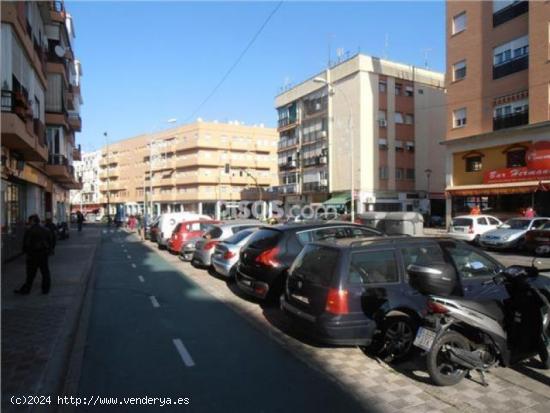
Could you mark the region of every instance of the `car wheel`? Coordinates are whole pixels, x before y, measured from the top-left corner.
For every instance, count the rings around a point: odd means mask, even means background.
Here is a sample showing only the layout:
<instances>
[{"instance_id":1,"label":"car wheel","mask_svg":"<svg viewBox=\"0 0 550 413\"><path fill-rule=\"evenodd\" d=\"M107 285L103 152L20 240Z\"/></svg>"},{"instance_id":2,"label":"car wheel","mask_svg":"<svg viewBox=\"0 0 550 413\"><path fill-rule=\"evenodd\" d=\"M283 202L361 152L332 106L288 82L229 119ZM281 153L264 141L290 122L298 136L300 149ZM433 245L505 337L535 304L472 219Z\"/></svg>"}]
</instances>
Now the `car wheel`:
<instances>
[{"instance_id":1,"label":"car wheel","mask_svg":"<svg viewBox=\"0 0 550 413\"><path fill-rule=\"evenodd\" d=\"M406 360L414 354L415 349L413 343L418 326L416 321L410 316L401 312L395 312L386 316L383 322L380 334L373 348L377 350L378 355L388 362L398 362Z\"/></svg>"}]
</instances>

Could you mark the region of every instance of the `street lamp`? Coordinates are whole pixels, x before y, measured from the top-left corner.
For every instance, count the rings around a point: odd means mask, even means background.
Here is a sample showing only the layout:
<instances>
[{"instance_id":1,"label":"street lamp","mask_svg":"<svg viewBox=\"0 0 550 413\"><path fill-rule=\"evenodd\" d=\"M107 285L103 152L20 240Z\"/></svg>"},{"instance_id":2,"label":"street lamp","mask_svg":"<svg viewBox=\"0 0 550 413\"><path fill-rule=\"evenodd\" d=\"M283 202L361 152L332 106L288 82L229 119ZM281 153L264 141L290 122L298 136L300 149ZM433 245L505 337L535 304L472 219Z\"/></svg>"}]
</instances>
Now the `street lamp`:
<instances>
[{"instance_id":1,"label":"street lamp","mask_svg":"<svg viewBox=\"0 0 550 413\"><path fill-rule=\"evenodd\" d=\"M150 194L149 192L150 198L150 211L151 217L153 214L153 171L152 167L153 161L153 149L154 139L153 134L156 128L154 128L150 139L149 146L150 151L149 152L149 174ZM175 118L171 118L167 120L166 119L166 123L171 124L175 123L178 120ZM146 210L146 205L144 205L144 209ZM144 194L145 192L145 186L144 188ZM149 218L147 221L150 222Z\"/></svg>"},{"instance_id":2,"label":"street lamp","mask_svg":"<svg viewBox=\"0 0 550 413\"><path fill-rule=\"evenodd\" d=\"M108 134L109 133L105 132L103 134L105 138L107 151L107 219L109 226L111 222L110 215L110 165L110 160L109 145Z\"/></svg>"},{"instance_id":3,"label":"street lamp","mask_svg":"<svg viewBox=\"0 0 550 413\"><path fill-rule=\"evenodd\" d=\"M313 79L314 82L326 84L328 88L328 106L329 110L328 117L329 117L328 121L330 124L332 116L331 103L333 89L338 89L344 98L348 109L348 130L350 141L350 167L351 183L350 187L351 203L351 222L355 222L355 207L354 184L354 139L352 131L352 113L350 101L342 89L338 87L332 82L321 77L317 77ZM329 142L332 137L329 135ZM331 158L328 162L332 162ZM327 74L328 76L328 69Z\"/></svg>"}]
</instances>

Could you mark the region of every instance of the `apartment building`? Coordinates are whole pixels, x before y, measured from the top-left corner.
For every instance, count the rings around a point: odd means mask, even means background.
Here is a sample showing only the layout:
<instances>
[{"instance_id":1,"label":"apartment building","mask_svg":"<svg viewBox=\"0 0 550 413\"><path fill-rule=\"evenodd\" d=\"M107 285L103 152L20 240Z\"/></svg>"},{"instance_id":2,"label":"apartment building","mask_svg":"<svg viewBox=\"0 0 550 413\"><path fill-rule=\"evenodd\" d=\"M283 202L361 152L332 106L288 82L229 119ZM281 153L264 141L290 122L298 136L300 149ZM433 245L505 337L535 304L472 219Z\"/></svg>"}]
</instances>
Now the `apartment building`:
<instances>
[{"instance_id":1,"label":"apartment building","mask_svg":"<svg viewBox=\"0 0 550 413\"><path fill-rule=\"evenodd\" d=\"M286 205L301 203L315 203L331 205L343 211L350 211L352 182L355 211L413 211L441 213L444 206L444 147L439 144L445 134L445 112L444 75L433 71L364 55L358 54L277 95L275 103L278 113L278 162L280 186L276 188Z\"/></svg>"},{"instance_id":2,"label":"apartment building","mask_svg":"<svg viewBox=\"0 0 550 413\"><path fill-rule=\"evenodd\" d=\"M81 156L82 161L74 161L75 175L82 184L82 189L71 190L70 196L71 202L71 208L72 212L80 210L84 213L97 213L102 207L100 200L100 193L99 166L102 155L101 150L90 152L83 152Z\"/></svg>"},{"instance_id":3,"label":"apartment building","mask_svg":"<svg viewBox=\"0 0 550 413\"><path fill-rule=\"evenodd\" d=\"M474 206L504 214L517 215L523 207L534 206L539 214L550 215L550 1L502 1L468 2L448 1L446 14L447 26L447 104L446 160L447 210L449 216L467 211Z\"/></svg>"},{"instance_id":4,"label":"apartment building","mask_svg":"<svg viewBox=\"0 0 550 413\"><path fill-rule=\"evenodd\" d=\"M144 213L144 205L153 204L153 216L162 212L195 211L203 214L215 215L217 201L233 202L241 200L241 192L248 188L255 188L259 194L277 183L276 153L278 136L276 130L259 126L247 126L235 121L225 123L199 121L152 134L143 135L109 144L103 148L100 164L100 180L101 202L109 208L110 214L120 214Z\"/></svg>"},{"instance_id":5,"label":"apartment building","mask_svg":"<svg viewBox=\"0 0 550 413\"><path fill-rule=\"evenodd\" d=\"M2 2L1 7L1 92L2 112L1 116L2 136L1 154L2 158L1 206L2 216L2 255L6 259L20 252L25 221L30 214L37 213L41 218L50 217L55 221L67 221L69 209L69 189L81 187L74 174L73 159L80 159L80 152L75 143L75 132L80 131L81 123L78 113L81 101L79 85L81 72L79 61L75 59L73 50L74 34L72 19L65 9L63 2Z\"/></svg>"}]
</instances>

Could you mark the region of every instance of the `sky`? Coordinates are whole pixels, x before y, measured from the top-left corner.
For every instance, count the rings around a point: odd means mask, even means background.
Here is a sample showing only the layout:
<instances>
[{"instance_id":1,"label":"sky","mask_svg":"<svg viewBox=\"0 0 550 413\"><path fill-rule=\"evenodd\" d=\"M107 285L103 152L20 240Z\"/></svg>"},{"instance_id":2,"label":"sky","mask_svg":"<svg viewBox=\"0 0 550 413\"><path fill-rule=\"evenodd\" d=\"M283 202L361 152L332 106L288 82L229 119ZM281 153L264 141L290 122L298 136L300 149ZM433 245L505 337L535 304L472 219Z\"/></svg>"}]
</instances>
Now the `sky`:
<instances>
[{"instance_id":1,"label":"sky","mask_svg":"<svg viewBox=\"0 0 550 413\"><path fill-rule=\"evenodd\" d=\"M277 117L273 100L285 83L299 83L325 69L329 58L336 59L337 49L352 53L357 52L424 67L426 48L429 69L445 71L445 6L443 1L411 2L382 1L346 2L283 2L237 65L212 97L196 112L198 107L220 81L277 6L278 2L142 2L66 1L66 8L73 17L76 36L75 53L82 65L81 91L84 103L81 109L83 127L77 139L84 151L97 150L105 144L104 131L111 142L173 126L165 121L176 118L176 125L193 122L198 116L206 121L217 120L221 122L232 120L275 127Z\"/></svg>"}]
</instances>

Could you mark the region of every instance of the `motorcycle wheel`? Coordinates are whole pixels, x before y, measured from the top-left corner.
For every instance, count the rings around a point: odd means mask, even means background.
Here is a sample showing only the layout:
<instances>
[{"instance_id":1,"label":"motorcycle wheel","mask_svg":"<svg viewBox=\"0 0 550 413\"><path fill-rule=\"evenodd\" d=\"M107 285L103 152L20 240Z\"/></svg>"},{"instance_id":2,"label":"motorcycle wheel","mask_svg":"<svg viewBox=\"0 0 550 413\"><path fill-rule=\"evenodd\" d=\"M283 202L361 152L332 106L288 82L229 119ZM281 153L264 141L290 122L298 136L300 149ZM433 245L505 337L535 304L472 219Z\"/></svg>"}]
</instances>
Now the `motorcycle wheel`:
<instances>
[{"instance_id":1,"label":"motorcycle wheel","mask_svg":"<svg viewBox=\"0 0 550 413\"><path fill-rule=\"evenodd\" d=\"M439 338L434 344L427 356L427 366L428 372L432 380L436 385L443 386L451 386L460 382L468 372L466 369L450 361L449 357L447 353L449 347L466 350L470 350L469 341L462 335L453 331L449 331Z\"/></svg>"}]
</instances>

